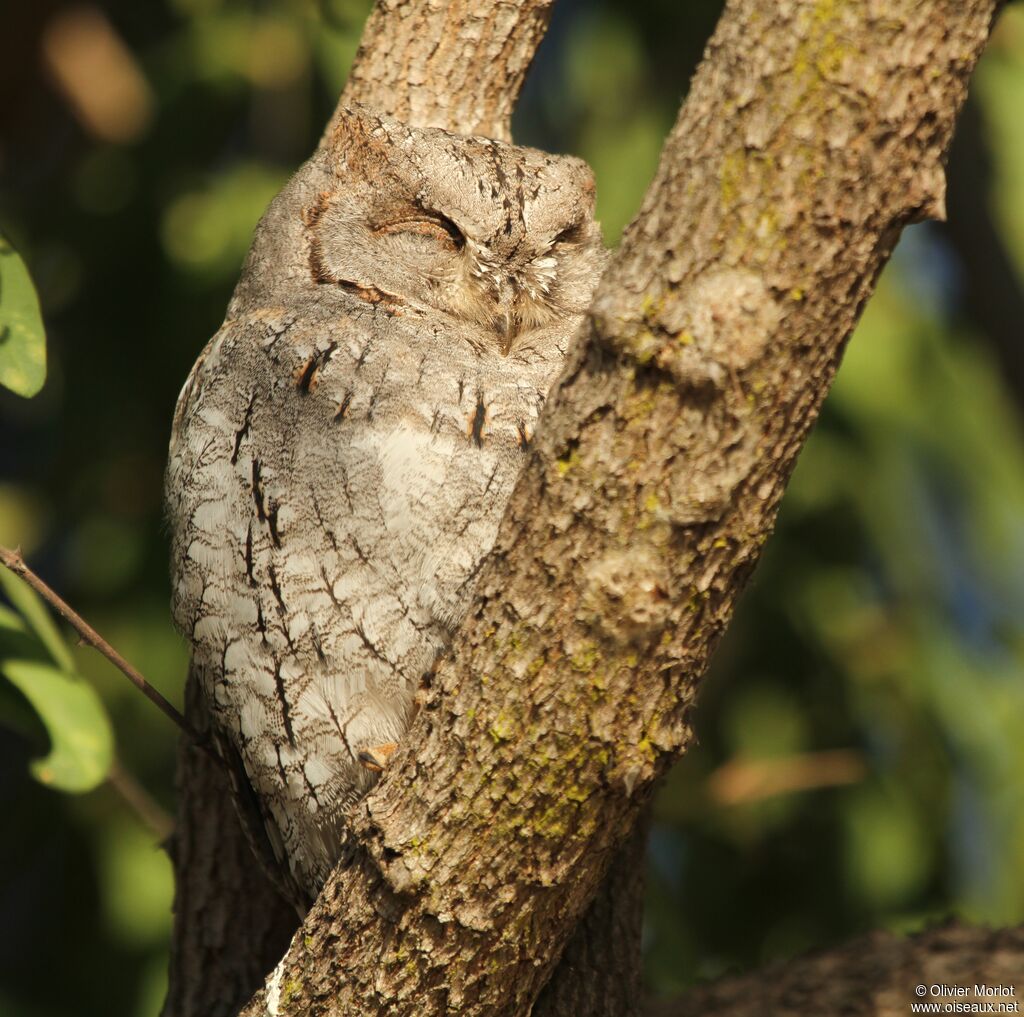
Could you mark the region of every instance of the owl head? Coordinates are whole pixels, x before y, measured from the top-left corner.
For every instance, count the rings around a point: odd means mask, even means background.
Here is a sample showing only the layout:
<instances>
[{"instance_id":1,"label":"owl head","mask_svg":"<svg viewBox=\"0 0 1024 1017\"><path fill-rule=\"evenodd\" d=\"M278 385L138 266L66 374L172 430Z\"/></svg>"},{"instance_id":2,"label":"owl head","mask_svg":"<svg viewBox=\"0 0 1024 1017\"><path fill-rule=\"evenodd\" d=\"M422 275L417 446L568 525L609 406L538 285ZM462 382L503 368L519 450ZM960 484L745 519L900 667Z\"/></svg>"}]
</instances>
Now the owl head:
<instances>
[{"instance_id":1,"label":"owl head","mask_svg":"<svg viewBox=\"0 0 1024 1017\"><path fill-rule=\"evenodd\" d=\"M593 217L595 183L584 161L431 128L415 128L362 107L340 111L316 155L300 172L269 211L291 235L295 264L289 267L289 285L317 289L320 301L342 292L372 302L447 315L471 327L480 340L508 353L525 334L575 318L585 311L604 260L599 228ZM247 274L258 272L261 263L258 250L253 252Z\"/></svg>"}]
</instances>

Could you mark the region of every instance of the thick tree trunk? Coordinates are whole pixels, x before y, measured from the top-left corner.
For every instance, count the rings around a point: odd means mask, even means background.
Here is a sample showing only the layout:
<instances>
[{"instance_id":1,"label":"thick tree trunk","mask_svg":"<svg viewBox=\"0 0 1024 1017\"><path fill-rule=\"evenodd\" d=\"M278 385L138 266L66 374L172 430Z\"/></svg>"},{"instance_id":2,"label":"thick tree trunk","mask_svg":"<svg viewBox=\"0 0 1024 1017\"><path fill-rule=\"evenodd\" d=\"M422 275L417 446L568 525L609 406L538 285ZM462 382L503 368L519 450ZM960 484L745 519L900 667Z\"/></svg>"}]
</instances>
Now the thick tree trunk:
<instances>
[{"instance_id":1,"label":"thick tree trunk","mask_svg":"<svg viewBox=\"0 0 1024 1017\"><path fill-rule=\"evenodd\" d=\"M575 928L551 978L541 991L532 1011L532 1017L633 1017L639 1013L642 1000L642 969L641 942L645 854L649 814L644 815L614 859L599 892Z\"/></svg>"},{"instance_id":2,"label":"thick tree trunk","mask_svg":"<svg viewBox=\"0 0 1024 1017\"><path fill-rule=\"evenodd\" d=\"M971 69L989 32L995 0L848 0L842 4L770 0L730 1L663 156L659 172L600 289L591 321L547 410L481 584L478 599L411 732L384 779L353 818L365 849L333 876L283 961L245 1014L528 1014L659 775L689 743L687 716L702 671L773 523L785 483L835 371L845 342L904 224L943 212L943 162Z\"/></svg>"},{"instance_id":3,"label":"thick tree trunk","mask_svg":"<svg viewBox=\"0 0 1024 1017\"><path fill-rule=\"evenodd\" d=\"M283 901L262 871L246 841L228 793L225 774L212 758L187 738L181 738L178 763L179 809L171 850L176 876L175 919L168 994L163 1011L164 1017L226 1017L237 1013L281 956L299 923L294 910ZM209 726L197 679L190 674L186 688L186 719L193 731L205 735Z\"/></svg>"}]
</instances>

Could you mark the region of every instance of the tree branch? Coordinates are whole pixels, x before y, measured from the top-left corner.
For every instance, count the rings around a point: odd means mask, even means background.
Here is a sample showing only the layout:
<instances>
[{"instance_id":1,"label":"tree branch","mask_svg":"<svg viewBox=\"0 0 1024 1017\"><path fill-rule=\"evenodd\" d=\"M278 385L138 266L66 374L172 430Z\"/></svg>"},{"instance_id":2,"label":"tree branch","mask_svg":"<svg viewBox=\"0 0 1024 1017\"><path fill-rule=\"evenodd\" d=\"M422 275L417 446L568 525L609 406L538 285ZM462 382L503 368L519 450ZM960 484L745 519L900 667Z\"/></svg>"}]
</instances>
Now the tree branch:
<instances>
[{"instance_id":1,"label":"tree branch","mask_svg":"<svg viewBox=\"0 0 1024 1017\"><path fill-rule=\"evenodd\" d=\"M485 135L505 142L511 140L511 116L527 71L548 24L555 0L449 0L443 3L425 3L420 0L379 0L367 23L340 105L362 103L376 107L413 125L442 127L457 133Z\"/></svg>"},{"instance_id":2,"label":"tree branch","mask_svg":"<svg viewBox=\"0 0 1024 1017\"><path fill-rule=\"evenodd\" d=\"M981 331L990 344L1008 393L1015 403L1019 419L1024 423L1024 346L1021 342L1019 324L1024 318L1024 283L991 209L994 173L983 111L979 103L969 101L959 121L956 137L950 155L949 220L943 231L959 255L964 285L963 300L968 321Z\"/></svg>"},{"instance_id":3,"label":"tree branch","mask_svg":"<svg viewBox=\"0 0 1024 1017\"><path fill-rule=\"evenodd\" d=\"M185 734L194 737L178 710L155 688L53 590L28 567L19 551L0 547L0 563L22 579L63 617L78 634L83 642L95 648L119 670Z\"/></svg>"},{"instance_id":4,"label":"tree branch","mask_svg":"<svg viewBox=\"0 0 1024 1017\"><path fill-rule=\"evenodd\" d=\"M527 1014L658 777L685 749L697 683L774 521L779 499L857 318L904 224L943 212L943 160L972 67L988 36L995 0L856 0L834 5L731 0L664 151L658 174L599 291L592 320L551 399L481 583L476 605L402 749L352 821L366 849L333 876L280 966L244 1014Z\"/></svg>"},{"instance_id":5,"label":"tree branch","mask_svg":"<svg viewBox=\"0 0 1024 1017\"><path fill-rule=\"evenodd\" d=\"M614 859L599 892L576 927L552 977L543 988L532 1010L531 1017L632 1017L639 1014L642 998L642 968L641 941L646 843L650 817L648 810Z\"/></svg>"},{"instance_id":6,"label":"tree branch","mask_svg":"<svg viewBox=\"0 0 1024 1017\"><path fill-rule=\"evenodd\" d=\"M879 931L841 946L698 987L678 999L653 1004L646 1010L649 1017L805 1017L809 1014L842 1014L848 1017L906 1017L912 1002L948 1002L950 997L941 998L930 994L931 986L962 987L968 991L956 1000L962 1003L1000 1003L1001 997L974 996L974 985L1013 988L1016 1001L1024 994L1024 927L996 931L951 924L906 937ZM923 984L927 993L921 997L915 990Z\"/></svg>"}]
</instances>

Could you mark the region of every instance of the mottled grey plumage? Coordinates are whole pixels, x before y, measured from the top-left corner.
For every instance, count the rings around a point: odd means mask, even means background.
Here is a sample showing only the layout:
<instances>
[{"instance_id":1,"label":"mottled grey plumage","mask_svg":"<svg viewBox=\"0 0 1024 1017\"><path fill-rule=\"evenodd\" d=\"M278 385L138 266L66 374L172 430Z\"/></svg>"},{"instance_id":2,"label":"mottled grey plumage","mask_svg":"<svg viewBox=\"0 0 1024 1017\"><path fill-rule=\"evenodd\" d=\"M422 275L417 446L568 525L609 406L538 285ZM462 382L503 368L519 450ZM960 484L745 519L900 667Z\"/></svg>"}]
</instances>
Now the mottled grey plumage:
<instances>
[{"instance_id":1,"label":"mottled grey plumage","mask_svg":"<svg viewBox=\"0 0 1024 1017\"><path fill-rule=\"evenodd\" d=\"M175 623L188 639L224 753L239 765L237 796L249 816L258 815L288 890L300 905L314 897L343 849L345 815L378 777L359 762L359 753L400 738L410 722L415 692L468 607L478 569L489 550L544 399L590 299L602 263L590 172L581 161L436 130L420 130L358 108L341 114L330 136L272 204L259 229L224 324L199 358L180 396L173 429L167 478Z\"/></svg>"}]
</instances>

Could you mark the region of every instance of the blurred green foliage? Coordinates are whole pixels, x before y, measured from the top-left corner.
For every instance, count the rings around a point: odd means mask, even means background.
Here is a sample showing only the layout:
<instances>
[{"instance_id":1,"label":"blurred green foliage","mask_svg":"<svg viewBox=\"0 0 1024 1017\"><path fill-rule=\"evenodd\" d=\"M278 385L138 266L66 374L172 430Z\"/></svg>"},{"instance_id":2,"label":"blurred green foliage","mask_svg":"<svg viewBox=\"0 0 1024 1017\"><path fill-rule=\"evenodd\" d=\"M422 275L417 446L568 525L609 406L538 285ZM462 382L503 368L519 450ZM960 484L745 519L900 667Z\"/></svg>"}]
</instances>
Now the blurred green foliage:
<instances>
[{"instance_id":1,"label":"blurred green foliage","mask_svg":"<svg viewBox=\"0 0 1024 1017\"><path fill-rule=\"evenodd\" d=\"M38 392L45 380L45 335L37 295L23 260L0 234L0 385L21 396L30 397Z\"/></svg>"},{"instance_id":2,"label":"blurred green foliage","mask_svg":"<svg viewBox=\"0 0 1024 1017\"><path fill-rule=\"evenodd\" d=\"M659 798L651 849L646 941L649 979L661 991L878 926L909 928L951 913L994 923L1024 919L1024 453L1021 392L1006 381L1007 351L966 281L987 273L994 245L973 243L950 224L908 230L856 334L822 418L798 466L774 536L712 669L695 720L701 743L673 772ZM49 27L68 9L58 0L5 9L0 74L0 225L16 244L36 279L50 339L51 376L30 402L0 392L0 544L20 544L34 566L170 699L180 701L187 652L171 628L159 489L174 398L197 353L219 324L254 225L271 195L313 147L344 80L368 6L367 0L157 0L145 5L103 0L102 15L140 73L149 113L117 141L96 132L45 56ZM47 734L23 701L23 732L0 736L0 809L7 833L0 849L0 1014L153 1017L163 994L172 891L169 866L154 837L107 783L86 796L59 796L27 777L27 762L47 750ZM667 130L719 11L717 0L560 0L515 119L518 140L587 157L597 174L600 214L610 243L636 210ZM988 222L1014 268L1006 299L1024 315L1021 281L1024 258L1024 8L1007 10L977 77L973 114L992 159L980 168L954 153L950 180L969 195L957 221ZM175 737L171 725L92 650L75 647L72 665L95 688L112 720L122 765L170 811Z\"/></svg>"},{"instance_id":3,"label":"blurred green foliage","mask_svg":"<svg viewBox=\"0 0 1024 1017\"><path fill-rule=\"evenodd\" d=\"M113 736L108 716L95 690L75 672L73 658L49 612L34 591L4 567L0 565L0 587L16 610L0 606L0 672L33 708L35 717L45 728L50 747L48 754L31 762L30 771L41 783L66 792L81 793L93 790L107 777L113 758ZM22 732L30 723L18 698L0 693L0 727Z\"/></svg>"}]
</instances>

